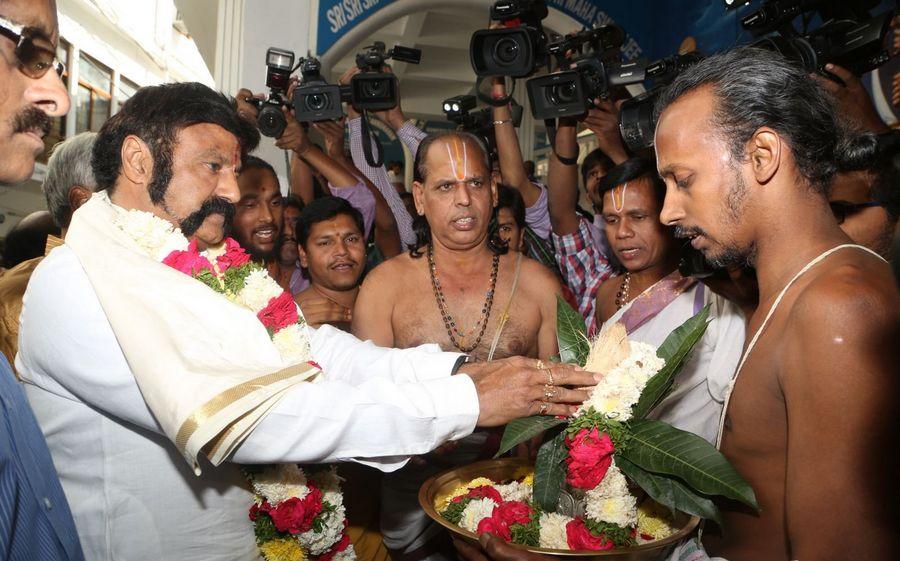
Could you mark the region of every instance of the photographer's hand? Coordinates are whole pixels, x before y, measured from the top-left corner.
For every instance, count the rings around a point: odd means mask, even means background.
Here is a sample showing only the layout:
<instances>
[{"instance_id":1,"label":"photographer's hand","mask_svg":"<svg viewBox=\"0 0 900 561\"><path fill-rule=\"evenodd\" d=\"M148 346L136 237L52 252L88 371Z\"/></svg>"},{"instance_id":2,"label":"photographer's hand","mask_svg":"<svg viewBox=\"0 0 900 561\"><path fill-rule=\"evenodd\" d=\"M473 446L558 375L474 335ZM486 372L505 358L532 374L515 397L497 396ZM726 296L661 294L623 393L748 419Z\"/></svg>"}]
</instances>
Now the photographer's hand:
<instances>
[{"instance_id":1,"label":"photographer's hand","mask_svg":"<svg viewBox=\"0 0 900 561\"><path fill-rule=\"evenodd\" d=\"M287 124L283 133L275 142L276 147L286 150L290 150L302 157L309 149L311 145L308 136L300 123L295 118L292 110L283 107L282 110Z\"/></svg>"},{"instance_id":2,"label":"photographer's hand","mask_svg":"<svg viewBox=\"0 0 900 561\"><path fill-rule=\"evenodd\" d=\"M398 84L397 99L397 104L394 108L382 111L374 111L372 112L376 117L396 131L400 129L406 121L407 119L402 110L400 93ZM392 68L388 65L384 65L382 71L386 73L393 74Z\"/></svg>"},{"instance_id":3,"label":"photographer's hand","mask_svg":"<svg viewBox=\"0 0 900 561\"><path fill-rule=\"evenodd\" d=\"M616 104L611 101L596 99L594 103L596 107L589 110L583 121L584 125L596 135L599 148L616 164L626 161L629 157L623 143L619 129L619 110Z\"/></svg>"},{"instance_id":4,"label":"photographer's hand","mask_svg":"<svg viewBox=\"0 0 900 561\"><path fill-rule=\"evenodd\" d=\"M512 119L511 109L508 105L492 107L493 124L500 168L503 183L519 191L526 207L531 207L537 202L541 194L541 189L531 182L526 172L519 142ZM492 98L501 99L506 97L505 79L501 77L493 77Z\"/></svg>"},{"instance_id":5,"label":"photographer's hand","mask_svg":"<svg viewBox=\"0 0 900 561\"><path fill-rule=\"evenodd\" d=\"M314 123L312 126L323 135L325 142L326 152L331 158L342 161L346 159L345 150L345 134L344 119L340 121L326 121Z\"/></svg>"},{"instance_id":6,"label":"photographer's hand","mask_svg":"<svg viewBox=\"0 0 900 561\"><path fill-rule=\"evenodd\" d=\"M246 119L256 126L258 112L257 108L245 99L253 97L260 99L265 97L261 94L254 95L249 89L241 88L236 95L236 107L239 116Z\"/></svg>"},{"instance_id":7,"label":"photographer's hand","mask_svg":"<svg viewBox=\"0 0 900 561\"><path fill-rule=\"evenodd\" d=\"M823 87L831 93L840 113L846 116L856 128L877 133L889 132L889 128L881 119L870 97L858 78L850 71L840 66L833 64L827 64L824 70L842 80L844 85L818 74L812 75Z\"/></svg>"},{"instance_id":8,"label":"photographer's hand","mask_svg":"<svg viewBox=\"0 0 900 561\"><path fill-rule=\"evenodd\" d=\"M353 77L361 71L357 66L352 66L343 74L339 80L339 84L343 86L349 86ZM347 113L348 118L352 119L360 117L360 113L349 101L346 105Z\"/></svg>"}]
</instances>

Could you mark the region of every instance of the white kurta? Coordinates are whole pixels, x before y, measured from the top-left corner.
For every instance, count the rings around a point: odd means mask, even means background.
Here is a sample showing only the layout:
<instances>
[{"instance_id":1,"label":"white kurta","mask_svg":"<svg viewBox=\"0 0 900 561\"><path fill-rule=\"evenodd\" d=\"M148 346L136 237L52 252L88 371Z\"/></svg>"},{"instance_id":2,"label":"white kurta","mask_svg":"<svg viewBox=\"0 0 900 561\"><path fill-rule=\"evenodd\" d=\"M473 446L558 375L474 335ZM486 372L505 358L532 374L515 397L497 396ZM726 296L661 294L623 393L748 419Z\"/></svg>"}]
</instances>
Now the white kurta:
<instances>
[{"instance_id":1,"label":"white kurta","mask_svg":"<svg viewBox=\"0 0 900 561\"><path fill-rule=\"evenodd\" d=\"M711 443L715 442L718 425L729 383L734 375L743 347L745 335L745 319L734 304L697 283L674 300L654 317L629 334L629 339L644 342L658 347L672 331L695 314L696 291L702 288L705 292L703 304L711 304L710 315L711 321L701 341L695 346L693 353L675 380L675 390L656 409L651 417L665 421L677 428L697 434ZM614 324L631 307L631 302L604 323L604 327Z\"/></svg>"},{"instance_id":2,"label":"white kurta","mask_svg":"<svg viewBox=\"0 0 900 561\"><path fill-rule=\"evenodd\" d=\"M237 463L322 462L353 459L389 471L402 467L408 456L428 452L442 442L471 434L479 413L477 394L470 377L448 375L458 355L440 352L435 344L407 350L382 349L325 325L311 336L312 357L325 371L324 381L301 384L282 399L237 450L232 461L217 468L205 463L198 478L163 432L147 407L88 278L73 252L65 246L55 249L36 269L24 298L16 366L26 384L27 395L44 432L73 514L87 560L192 560L259 559L247 511L253 499Z\"/></svg>"}]
</instances>

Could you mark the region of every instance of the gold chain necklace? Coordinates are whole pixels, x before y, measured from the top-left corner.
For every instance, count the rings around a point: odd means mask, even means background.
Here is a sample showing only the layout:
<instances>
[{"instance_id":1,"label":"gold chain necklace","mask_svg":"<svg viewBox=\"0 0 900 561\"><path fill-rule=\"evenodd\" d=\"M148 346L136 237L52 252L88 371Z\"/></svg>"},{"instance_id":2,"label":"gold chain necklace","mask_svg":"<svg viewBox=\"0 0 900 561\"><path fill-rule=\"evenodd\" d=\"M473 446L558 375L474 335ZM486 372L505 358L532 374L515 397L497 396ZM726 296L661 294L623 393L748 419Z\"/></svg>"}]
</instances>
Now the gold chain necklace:
<instances>
[{"instance_id":1,"label":"gold chain necklace","mask_svg":"<svg viewBox=\"0 0 900 561\"><path fill-rule=\"evenodd\" d=\"M471 330L473 332L480 327L479 334L471 346L466 346L466 336L458 329L452 316L447 310L446 302L437 275L433 254L433 246L429 243L427 254L430 275L434 294L451 343L460 351L464 353L469 353L477 347L484 335L490 316L499 268L499 255L494 254L492 261L492 267L489 290L487 291L485 301L482 308L481 317Z\"/></svg>"}]
</instances>

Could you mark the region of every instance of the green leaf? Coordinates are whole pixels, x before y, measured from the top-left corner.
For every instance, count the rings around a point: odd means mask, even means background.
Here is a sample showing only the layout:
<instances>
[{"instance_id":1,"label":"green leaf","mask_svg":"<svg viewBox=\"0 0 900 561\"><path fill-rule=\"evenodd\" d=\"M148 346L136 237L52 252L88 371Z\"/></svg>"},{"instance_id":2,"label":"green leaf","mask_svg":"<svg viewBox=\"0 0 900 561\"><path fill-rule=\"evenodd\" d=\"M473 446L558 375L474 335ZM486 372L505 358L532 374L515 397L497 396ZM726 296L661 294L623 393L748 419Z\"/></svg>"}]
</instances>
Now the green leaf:
<instances>
[{"instance_id":1,"label":"green leaf","mask_svg":"<svg viewBox=\"0 0 900 561\"><path fill-rule=\"evenodd\" d=\"M560 431L554 438L544 443L540 448L538 452L535 465L533 493L533 500L543 511L554 512L557 507L559 495L565 481L566 470L563 461L567 454L567 448L565 444L566 431Z\"/></svg>"},{"instance_id":2,"label":"green leaf","mask_svg":"<svg viewBox=\"0 0 900 561\"><path fill-rule=\"evenodd\" d=\"M499 449L495 457L499 456L515 447L518 444L526 441L546 430L564 423L568 420L549 416L538 415L514 420L507 424L504 430Z\"/></svg>"},{"instance_id":3,"label":"green leaf","mask_svg":"<svg viewBox=\"0 0 900 561\"><path fill-rule=\"evenodd\" d=\"M440 513L443 518L454 524L458 525L461 519L463 512L467 506L473 499L468 497L456 502L451 502L449 506L445 510Z\"/></svg>"},{"instance_id":4,"label":"green leaf","mask_svg":"<svg viewBox=\"0 0 900 561\"><path fill-rule=\"evenodd\" d=\"M665 397L671 389L675 378L696 344L701 340L708 326L709 304L697 314L686 321L672 332L657 350L657 355L665 361L664 367L648 381L637 404L632 409L633 417L639 419L645 418Z\"/></svg>"},{"instance_id":5,"label":"green leaf","mask_svg":"<svg viewBox=\"0 0 900 561\"><path fill-rule=\"evenodd\" d=\"M631 421L631 437L626 448L617 457L621 456L649 472L677 476L695 491L707 495L721 495L741 502L755 509L759 509L753 490L721 453L704 439L694 434L674 428L663 422L645 419Z\"/></svg>"},{"instance_id":6,"label":"green leaf","mask_svg":"<svg viewBox=\"0 0 900 561\"><path fill-rule=\"evenodd\" d=\"M625 475L647 493L652 499L673 511L679 511L715 521L721 529L722 525L719 511L713 501L708 498L698 494L673 477L651 473L629 461L622 456L618 456L615 463Z\"/></svg>"},{"instance_id":7,"label":"green leaf","mask_svg":"<svg viewBox=\"0 0 900 561\"><path fill-rule=\"evenodd\" d=\"M587 335L584 318L565 301L561 296L557 295L557 337L561 361L565 363L573 363L583 366L586 362L590 347Z\"/></svg>"}]
</instances>

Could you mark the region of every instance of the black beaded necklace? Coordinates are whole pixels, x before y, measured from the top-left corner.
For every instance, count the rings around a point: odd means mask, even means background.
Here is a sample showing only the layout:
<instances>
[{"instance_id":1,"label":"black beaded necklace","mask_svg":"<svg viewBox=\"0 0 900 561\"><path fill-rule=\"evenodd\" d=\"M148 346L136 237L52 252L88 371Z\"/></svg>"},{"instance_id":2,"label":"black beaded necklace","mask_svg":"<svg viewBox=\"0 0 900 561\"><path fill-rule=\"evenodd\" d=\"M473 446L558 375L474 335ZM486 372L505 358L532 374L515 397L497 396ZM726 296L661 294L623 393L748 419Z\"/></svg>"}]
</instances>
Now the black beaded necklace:
<instances>
[{"instance_id":1,"label":"black beaded necklace","mask_svg":"<svg viewBox=\"0 0 900 561\"><path fill-rule=\"evenodd\" d=\"M486 298L482 308L481 317L472 329L470 333L481 327L479 333L472 346L466 346L466 335L459 331L452 316L447 310L446 302L437 275L433 254L433 246L429 243L427 254L432 285L435 297L451 343L460 351L464 353L469 353L477 347L484 335L490 316L499 268L499 255L494 254L492 262L492 268L490 282L490 287L486 294Z\"/></svg>"}]
</instances>

